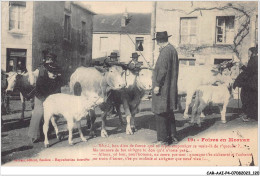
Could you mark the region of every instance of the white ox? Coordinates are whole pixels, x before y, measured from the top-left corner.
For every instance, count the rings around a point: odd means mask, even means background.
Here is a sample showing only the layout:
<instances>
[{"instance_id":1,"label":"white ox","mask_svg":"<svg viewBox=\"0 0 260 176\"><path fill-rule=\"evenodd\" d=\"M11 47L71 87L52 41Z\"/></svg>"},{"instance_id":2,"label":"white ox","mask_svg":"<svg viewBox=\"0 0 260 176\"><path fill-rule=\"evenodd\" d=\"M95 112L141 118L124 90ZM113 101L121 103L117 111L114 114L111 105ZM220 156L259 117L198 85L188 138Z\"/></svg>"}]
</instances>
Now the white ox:
<instances>
[{"instance_id":1,"label":"white ox","mask_svg":"<svg viewBox=\"0 0 260 176\"><path fill-rule=\"evenodd\" d=\"M77 96L65 94L60 93L51 95L47 97L43 104L44 110L44 121L43 132L45 136L45 142L44 140L45 147L49 147L48 134L47 136L49 125L50 118L55 129L57 138L60 139L58 128L56 123L54 119L55 115L61 115L66 119L69 132L69 136L68 140L70 145L73 145L72 137L72 133L74 122L75 121L77 125L77 127L79 131L80 137L82 141L87 141L83 134L81 130L80 120L88 115L90 109L92 109L96 106L104 101L104 99L100 97L95 93L91 92L93 93L89 93L88 99L86 96Z\"/></svg>"},{"instance_id":2,"label":"white ox","mask_svg":"<svg viewBox=\"0 0 260 176\"><path fill-rule=\"evenodd\" d=\"M235 63L232 67L228 68L225 68L222 72L218 72L215 67L210 65L208 66L205 65L201 66L196 66L180 67L179 71L178 88L178 94L181 95L186 94L186 105L183 117L188 119L188 110L192 100L192 98L195 92L199 86L204 85L211 85L217 82L222 82L223 76L223 75L227 76L233 80L235 80L235 79L239 73L238 63Z\"/></svg>"},{"instance_id":3,"label":"white ox","mask_svg":"<svg viewBox=\"0 0 260 176\"><path fill-rule=\"evenodd\" d=\"M125 77L127 85L124 89L117 91L111 91L111 93L109 97L108 98L107 107L105 111L103 112L106 114L112 111L113 107L114 106L109 106L110 104L114 105L117 111L117 115L118 115L121 123L122 125L122 117L120 109L120 107L122 104L125 112L127 124L126 127L126 134L132 135L136 129L135 126L135 116L138 112L139 110L139 106L144 95L145 95L145 91L150 90L151 90L152 86L152 70L145 68L141 68L138 72L134 72L127 70L125 74ZM106 115L102 119L102 123L101 136L104 137L108 137L108 135L105 127L105 121Z\"/></svg>"}]
</instances>

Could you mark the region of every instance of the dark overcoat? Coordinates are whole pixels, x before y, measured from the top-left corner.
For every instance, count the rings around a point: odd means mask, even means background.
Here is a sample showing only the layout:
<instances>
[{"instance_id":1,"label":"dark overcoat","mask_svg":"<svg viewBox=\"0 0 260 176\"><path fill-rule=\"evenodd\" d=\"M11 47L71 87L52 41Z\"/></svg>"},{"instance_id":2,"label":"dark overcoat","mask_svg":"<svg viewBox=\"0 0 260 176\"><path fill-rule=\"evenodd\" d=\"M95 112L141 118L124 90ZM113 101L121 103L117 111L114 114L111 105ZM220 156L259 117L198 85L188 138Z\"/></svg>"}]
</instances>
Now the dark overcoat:
<instances>
[{"instance_id":1,"label":"dark overcoat","mask_svg":"<svg viewBox=\"0 0 260 176\"><path fill-rule=\"evenodd\" d=\"M156 96L153 92L152 99L152 112L156 114L159 114L171 111L171 110L175 110L177 109L178 99L178 84L177 86L178 78L179 66L178 55L176 50L171 44L167 44L165 47L160 50L160 53L153 72L153 90L156 86L160 88L159 92Z\"/></svg>"}]
</instances>

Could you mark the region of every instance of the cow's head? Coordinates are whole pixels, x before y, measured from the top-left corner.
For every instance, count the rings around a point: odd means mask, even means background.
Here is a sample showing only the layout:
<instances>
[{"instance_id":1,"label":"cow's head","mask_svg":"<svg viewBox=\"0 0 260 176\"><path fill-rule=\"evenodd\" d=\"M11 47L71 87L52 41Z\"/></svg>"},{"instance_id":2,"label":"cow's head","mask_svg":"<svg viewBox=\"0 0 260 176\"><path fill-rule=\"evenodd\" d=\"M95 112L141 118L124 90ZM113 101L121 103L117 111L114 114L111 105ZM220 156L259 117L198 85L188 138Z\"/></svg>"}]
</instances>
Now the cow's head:
<instances>
[{"instance_id":1,"label":"cow's head","mask_svg":"<svg viewBox=\"0 0 260 176\"><path fill-rule=\"evenodd\" d=\"M114 65L112 66L107 68L107 72L105 74L107 84L112 88L110 89L117 90L123 88L126 86L125 72L125 70L120 66Z\"/></svg>"},{"instance_id":2,"label":"cow's head","mask_svg":"<svg viewBox=\"0 0 260 176\"><path fill-rule=\"evenodd\" d=\"M9 72L5 74L9 75L8 76L7 79L7 83L8 85L6 89L6 93L8 93L12 92L16 85L17 80L19 76L19 74L15 72Z\"/></svg>"},{"instance_id":3,"label":"cow's head","mask_svg":"<svg viewBox=\"0 0 260 176\"><path fill-rule=\"evenodd\" d=\"M137 83L138 87L139 87L146 90L151 90L152 88L152 70L147 68L144 68L140 70L138 75L136 79L137 79Z\"/></svg>"}]
</instances>

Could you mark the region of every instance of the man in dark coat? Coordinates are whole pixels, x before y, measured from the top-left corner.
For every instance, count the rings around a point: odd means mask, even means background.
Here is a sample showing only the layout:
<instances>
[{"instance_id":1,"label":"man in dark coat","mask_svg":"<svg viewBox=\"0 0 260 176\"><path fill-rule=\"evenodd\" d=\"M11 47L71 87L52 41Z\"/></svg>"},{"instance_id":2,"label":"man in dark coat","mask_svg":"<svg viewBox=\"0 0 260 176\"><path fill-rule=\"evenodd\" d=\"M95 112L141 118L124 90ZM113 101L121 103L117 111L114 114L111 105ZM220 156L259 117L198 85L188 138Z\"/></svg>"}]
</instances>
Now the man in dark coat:
<instances>
[{"instance_id":1,"label":"man in dark coat","mask_svg":"<svg viewBox=\"0 0 260 176\"><path fill-rule=\"evenodd\" d=\"M32 113L32 116L28 132L28 136L31 138L31 142L34 143L38 141L39 141L40 137L41 121L43 118L43 103L44 101L49 95L62 92L61 91L61 87L62 83L61 79L59 75L60 75L61 68L55 63L45 63L44 66L46 70L44 70L48 73L39 75L36 82L35 97L34 103L35 101L34 109Z\"/></svg>"},{"instance_id":2,"label":"man in dark coat","mask_svg":"<svg viewBox=\"0 0 260 176\"><path fill-rule=\"evenodd\" d=\"M258 120L258 48L256 47L250 47L248 53L250 59L249 59L247 67L243 66L242 68L243 72L239 74L234 83L233 88L240 87L241 87L241 93L242 109L243 113L240 116L244 122L249 121L251 117L252 118L256 120Z\"/></svg>"},{"instance_id":3,"label":"man in dark coat","mask_svg":"<svg viewBox=\"0 0 260 176\"><path fill-rule=\"evenodd\" d=\"M157 140L159 144L165 144L177 143L176 132L176 128L175 117L173 111L177 109L178 99L178 92L177 87L179 67L178 55L176 50L168 41L168 35L166 31L162 32L157 32L156 37L157 44L160 46L160 53L154 69L153 76L153 85L152 106L152 110L155 115L156 119L157 136Z\"/></svg>"}]
</instances>

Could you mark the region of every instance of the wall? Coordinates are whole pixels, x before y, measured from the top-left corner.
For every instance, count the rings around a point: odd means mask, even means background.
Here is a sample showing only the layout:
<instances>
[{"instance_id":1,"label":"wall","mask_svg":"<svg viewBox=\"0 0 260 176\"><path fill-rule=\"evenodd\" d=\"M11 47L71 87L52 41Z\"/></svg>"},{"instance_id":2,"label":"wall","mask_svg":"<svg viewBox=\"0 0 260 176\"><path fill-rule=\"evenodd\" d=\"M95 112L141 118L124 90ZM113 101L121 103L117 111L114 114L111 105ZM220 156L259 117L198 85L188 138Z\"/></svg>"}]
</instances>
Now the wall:
<instances>
[{"instance_id":1,"label":"wall","mask_svg":"<svg viewBox=\"0 0 260 176\"><path fill-rule=\"evenodd\" d=\"M129 62L131 59L132 53L138 51L135 51L135 44L136 37L144 37L144 41L143 45L144 51L142 51L142 54L146 60L151 62L152 58L152 43L151 36L148 34L140 35L136 34L129 34L129 36L126 34L121 34L121 35L117 33L114 34L110 33L105 33L101 34L95 33L93 35L93 59L94 59L107 56L109 56L113 50L119 52L119 58L120 62ZM101 51L100 48L100 37L108 37L108 41L106 42L110 45L108 45L105 50ZM139 60L144 62L144 64L146 64L143 58L139 52L137 53L140 55Z\"/></svg>"},{"instance_id":2,"label":"wall","mask_svg":"<svg viewBox=\"0 0 260 176\"><path fill-rule=\"evenodd\" d=\"M34 69L42 62L42 58L43 58L42 52L43 50L48 49L52 52L56 54L58 59L59 63L63 63L64 59L66 62L66 59L62 57L62 53L63 47L62 48L63 38L63 34L64 12L64 2L51 2L35 1L34 4L34 14L33 37L33 63Z\"/></svg>"},{"instance_id":3,"label":"wall","mask_svg":"<svg viewBox=\"0 0 260 176\"><path fill-rule=\"evenodd\" d=\"M250 16L249 34L246 36L238 49L240 53L240 57L243 63L246 63L248 59L247 52L248 48L255 45L254 42L255 35L253 31L254 31L255 16L257 15L257 2L157 2L156 21L156 31L168 31L168 35L172 35L169 40L177 49L179 54L179 58L196 58L197 64L203 63L206 64L214 64L214 58L233 58L236 60L238 60L235 53L226 45L216 45L215 41L216 23L216 16L228 16L235 15L235 33L239 32L239 28L245 19L244 17L240 18L241 14L234 10L229 9L227 10L203 10L188 14L196 8L207 8L229 6L239 7L244 6L244 8ZM180 44L180 17L197 17L197 32L198 40L195 45L184 45ZM202 47L198 50L190 51L197 47ZM158 46L156 50L156 54L158 57Z\"/></svg>"},{"instance_id":4,"label":"wall","mask_svg":"<svg viewBox=\"0 0 260 176\"><path fill-rule=\"evenodd\" d=\"M24 19L26 19L24 24L25 28L21 33L13 33L9 31L9 1L5 1L7 2L1 2L2 13L1 18L2 25L1 36L1 69L6 70L6 62L7 56L6 54L7 48L23 49L27 49L26 66L27 70L32 68L32 32L33 2L26 1L26 6Z\"/></svg>"},{"instance_id":5,"label":"wall","mask_svg":"<svg viewBox=\"0 0 260 176\"><path fill-rule=\"evenodd\" d=\"M81 58L85 58L83 64L85 64L91 60L92 46L92 32L93 30L92 15L76 5L71 4L71 11L65 11L65 5L64 1L56 1L49 2L37 1L35 2L34 15L33 38L33 47L34 69L38 66L41 61L42 57L42 51L45 49L50 49L50 51L55 53L58 57L58 62L65 70L70 69L72 70L79 66L81 61ZM71 40L64 39L64 22L65 14L69 15L71 19ZM81 22L83 19L86 23L86 42L80 42L81 26Z\"/></svg>"}]
</instances>

